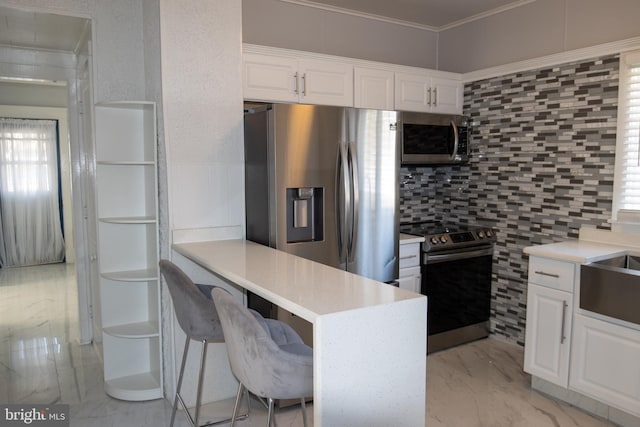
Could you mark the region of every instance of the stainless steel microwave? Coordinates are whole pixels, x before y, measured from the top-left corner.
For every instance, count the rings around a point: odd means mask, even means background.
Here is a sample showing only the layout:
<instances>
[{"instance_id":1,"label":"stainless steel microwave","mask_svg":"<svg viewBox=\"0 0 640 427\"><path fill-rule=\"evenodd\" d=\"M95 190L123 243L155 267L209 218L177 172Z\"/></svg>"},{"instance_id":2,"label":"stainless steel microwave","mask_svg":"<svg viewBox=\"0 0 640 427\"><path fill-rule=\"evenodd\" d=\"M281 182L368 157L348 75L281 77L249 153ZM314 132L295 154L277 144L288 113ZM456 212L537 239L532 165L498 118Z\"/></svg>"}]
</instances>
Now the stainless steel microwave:
<instances>
[{"instance_id":1,"label":"stainless steel microwave","mask_svg":"<svg viewBox=\"0 0 640 427\"><path fill-rule=\"evenodd\" d=\"M401 144L401 164L406 165L428 165L466 163L469 159L471 139L469 121L465 116L406 112L401 112L399 127L402 133Z\"/></svg>"}]
</instances>

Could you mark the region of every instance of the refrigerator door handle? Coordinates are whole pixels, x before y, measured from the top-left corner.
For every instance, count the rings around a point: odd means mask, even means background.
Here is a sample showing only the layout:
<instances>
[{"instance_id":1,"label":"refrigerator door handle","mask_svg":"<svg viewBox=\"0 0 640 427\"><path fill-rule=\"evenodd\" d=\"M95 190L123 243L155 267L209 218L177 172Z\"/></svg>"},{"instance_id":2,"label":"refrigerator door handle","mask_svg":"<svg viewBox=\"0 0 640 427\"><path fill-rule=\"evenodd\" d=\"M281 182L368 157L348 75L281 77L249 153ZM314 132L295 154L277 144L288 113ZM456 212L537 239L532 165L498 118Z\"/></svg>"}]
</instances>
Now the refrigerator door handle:
<instances>
[{"instance_id":1,"label":"refrigerator door handle","mask_svg":"<svg viewBox=\"0 0 640 427\"><path fill-rule=\"evenodd\" d=\"M350 199L350 195L348 190L349 184L349 174L347 160L347 150L345 142L339 140L338 145L336 165L335 192L335 202L336 224L337 235L338 257L340 264L346 263L347 259L347 253L346 230L348 219Z\"/></svg>"},{"instance_id":2,"label":"refrigerator door handle","mask_svg":"<svg viewBox=\"0 0 640 427\"><path fill-rule=\"evenodd\" d=\"M351 188L350 187L351 199L351 203L349 215L350 219L349 230L348 253L349 261L353 261L353 256L354 254L358 236L359 218L359 193L358 170L358 165L356 143L350 140L347 153Z\"/></svg>"}]
</instances>

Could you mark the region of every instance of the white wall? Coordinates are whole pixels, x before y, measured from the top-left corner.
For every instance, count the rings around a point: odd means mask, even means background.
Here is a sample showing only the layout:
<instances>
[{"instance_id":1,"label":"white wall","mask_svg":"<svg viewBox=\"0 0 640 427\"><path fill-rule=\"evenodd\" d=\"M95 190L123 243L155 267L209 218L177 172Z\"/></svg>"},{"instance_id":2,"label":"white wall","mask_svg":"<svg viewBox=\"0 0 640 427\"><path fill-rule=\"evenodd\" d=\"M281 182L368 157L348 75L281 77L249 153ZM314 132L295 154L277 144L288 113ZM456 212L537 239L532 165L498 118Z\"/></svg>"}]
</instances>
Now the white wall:
<instances>
[{"instance_id":1,"label":"white wall","mask_svg":"<svg viewBox=\"0 0 640 427\"><path fill-rule=\"evenodd\" d=\"M160 17L162 97L168 190L168 220L173 239L196 240L229 236L242 237L244 228L244 185L243 112L241 70L241 0L160 0ZM215 346L208 356L207 390L204 399L208 401L234 396L235 382L229 371L224 346ZM174 385L171 378L180 360L184 336L171 315L164 323L166 344L165 349L166 366L166 395L172 395ZM191 277L198 277L200 283L215 283L215 278L204 274L190 262L181 265ZM195 378L190 374L185 380L185 390L194 390ZM194 397L188 392L185 397L189 403ZM169 307L168 297L165 293L164 307Z\"/></svg>"},{"instance_id":2,"label":"white wall","mask_svg":"<svg viewBox=\"0 0 640 427\"><path fill-rule=\"evenodd\" d=\"M243 41L246 43L298 50L420 67L437 69L437 33L429 30L343 14L276 0L242 0Z\"/></svg>"},{"instance_id":3,"label":"white wall","mask_svg":"<svg viewBox=\"0 0 640 427\"><path fill-rule=\"evenodd\" d=\"M162 95L164 112L164 127L168 169L170 225L171 230L223 228L229 227L242 229L244 224L244 192L243 113L241 71L241 0L161 0L160 16L161 20Z\"/></svg>"},{"instance_id":4,"label":"white wall","mask_svg":"<svg viewBox=\"0 0 640 427\"><path fill-rule=\"evenodd\" d=\"M442 70L459 72L463 73L601 44L640 36L640 26L638 22L640 15L640 2L636 0L538 0L520 7L509 10L441 32L439 39L439 65Z\"/></svg>"}]
</instances>

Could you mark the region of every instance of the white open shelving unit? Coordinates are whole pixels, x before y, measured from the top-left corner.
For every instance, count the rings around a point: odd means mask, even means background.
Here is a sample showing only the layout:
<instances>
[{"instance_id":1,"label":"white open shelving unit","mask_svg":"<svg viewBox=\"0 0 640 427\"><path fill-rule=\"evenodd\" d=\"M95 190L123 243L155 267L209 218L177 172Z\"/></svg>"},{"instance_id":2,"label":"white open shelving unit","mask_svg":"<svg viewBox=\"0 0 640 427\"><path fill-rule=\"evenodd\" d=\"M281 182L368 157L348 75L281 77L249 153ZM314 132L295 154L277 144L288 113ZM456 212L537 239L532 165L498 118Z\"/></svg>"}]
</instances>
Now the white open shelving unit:
<instances>
[{"instance_id":1,"label":"white open shelving unit","mask_svg":"<svg viewBox=\"0 0 640 427\"><path fill-rule=\"evenodd\" d=\"M153 102L109 102L95 105L96 159L96 192L98 219L98 251L105 387L106 392L113 397L124 400L135 401L149 400L163 397L161 324L158 233L158 209L156 108Z\"/></svg>"}]
</instances>

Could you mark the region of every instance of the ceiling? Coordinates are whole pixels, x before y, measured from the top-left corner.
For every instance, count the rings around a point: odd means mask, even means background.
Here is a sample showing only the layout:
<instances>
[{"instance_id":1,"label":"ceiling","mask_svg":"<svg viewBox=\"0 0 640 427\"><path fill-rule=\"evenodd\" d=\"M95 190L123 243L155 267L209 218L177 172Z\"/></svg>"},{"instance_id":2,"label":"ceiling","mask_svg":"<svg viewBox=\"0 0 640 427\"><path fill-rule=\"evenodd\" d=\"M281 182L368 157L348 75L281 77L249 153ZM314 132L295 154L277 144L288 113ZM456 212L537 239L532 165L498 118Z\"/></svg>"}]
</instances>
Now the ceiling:
<instances>
[{"instance_id":1,"label":"ceiling","mask_svg":"<svg viewBox=\"0 0 640 427\"><path fill-rule=\"evenodd\" d=\"M401 21L426 27L435 30L444 28L504 10L530 3L536 0L280 0L287 2L331 9L343 10L347 12L354 12L386 18L396 21Z\"/></svg>"},{"instance_id":2,"label":"ceiling","mask_svg":"<svg viewBox=\"0 0 640 427\"><path fill-rule=\"evenodd\" d=\"M282 1L350 13L365 15L380 19L387 19L421 26L436 30L507 9L529 3L536 0L358 0L280 0ZM86 32L90 31L90 20L82 18L36 12L4 7L0 7L0 46L6 46L69 52L77 52L79 48L78 44Z\"/></svg>"},{"instance_id":3,"label":"ceiling","mask_svg":"<svg viewBox=\"0 0 640 427\"><path fill-rule=\"evenodd\" d=\"M90 31L90 20L81 18L36 12L4 7L0 7L0 46L5 46L69 52L75 52L81 49L78 45L86 31Z\"/></svg>"}]
</instances>

